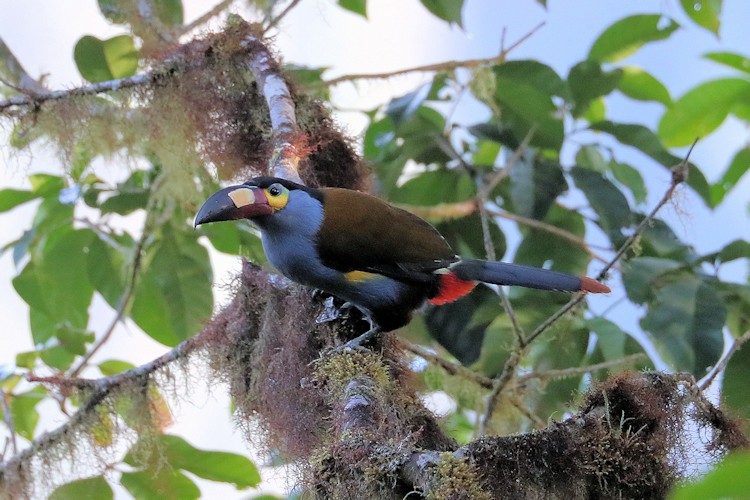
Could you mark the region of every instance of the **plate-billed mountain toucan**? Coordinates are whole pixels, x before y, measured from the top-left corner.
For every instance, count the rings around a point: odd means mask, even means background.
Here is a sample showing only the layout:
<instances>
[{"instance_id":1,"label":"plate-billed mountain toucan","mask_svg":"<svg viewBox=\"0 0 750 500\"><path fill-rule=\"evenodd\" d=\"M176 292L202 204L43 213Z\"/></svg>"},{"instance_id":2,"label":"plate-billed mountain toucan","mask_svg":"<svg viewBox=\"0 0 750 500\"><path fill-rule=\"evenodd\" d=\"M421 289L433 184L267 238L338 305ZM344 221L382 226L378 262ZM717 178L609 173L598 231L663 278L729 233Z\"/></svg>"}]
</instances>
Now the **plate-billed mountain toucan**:
<instances>
[{"instance_id":1,"label":"plate-billed mountain toucan","mask_svg":"<svg viewBox=\"0 0 750 500\"><path fill-rule=\"evenodd\" d=\"M608 293L611 289L596 280L543 269L508 263L459 258L433 226L417 216L365 193L339 188L310 188L281 178L257 177L243 184L220 189L206 201L196 216L195 225L226 220L250 219L261 229L263 247L269 260L283 275L296 282L328 292L356 306L368 315L373 324L370 330L346 345L354 347L381 331L391 331L410 322L411 313L426 300L438 305L453 301L470 292L478 282L572 292Z\"/></svg>"}]
</instances>

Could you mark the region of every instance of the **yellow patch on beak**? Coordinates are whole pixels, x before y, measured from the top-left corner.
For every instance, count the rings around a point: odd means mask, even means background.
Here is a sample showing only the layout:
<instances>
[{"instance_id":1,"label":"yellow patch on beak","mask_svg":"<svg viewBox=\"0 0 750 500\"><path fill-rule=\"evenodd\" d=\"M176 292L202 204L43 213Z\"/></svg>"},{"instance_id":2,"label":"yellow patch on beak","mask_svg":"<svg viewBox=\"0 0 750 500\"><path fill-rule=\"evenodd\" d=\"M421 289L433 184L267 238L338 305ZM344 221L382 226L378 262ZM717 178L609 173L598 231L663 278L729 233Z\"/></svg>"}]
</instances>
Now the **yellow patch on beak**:
<instances>
[{"instance_id":1,"label":"yellow patch on beak","mask_svg":"<svg viewBox=\"0 0 750 500\"><path fill-rule=\"evenodd\" d=\"M254 194L251 189L247 188L239 188L228 193L228 195L231 199L237 208L241 208L245 206L253 204L255 202L255 198Z\"/></svg>"}]
</instances>

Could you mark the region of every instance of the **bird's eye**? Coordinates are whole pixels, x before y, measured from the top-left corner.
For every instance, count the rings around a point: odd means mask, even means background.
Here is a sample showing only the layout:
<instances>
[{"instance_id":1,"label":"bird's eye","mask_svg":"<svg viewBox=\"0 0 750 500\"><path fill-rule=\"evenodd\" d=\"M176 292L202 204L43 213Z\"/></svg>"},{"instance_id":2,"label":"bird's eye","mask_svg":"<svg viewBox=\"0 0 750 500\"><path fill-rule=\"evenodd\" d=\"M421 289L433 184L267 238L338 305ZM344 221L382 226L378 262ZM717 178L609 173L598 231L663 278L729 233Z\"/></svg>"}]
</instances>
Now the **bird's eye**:
<instances>
[{"instance_id":1,"label":"bird's eye","mask_svg":"<svg viewBox=\"0 0 750 500\"><path fill-rule=\"evenodd\" d=\"M272 196L277 196L281 194L282 192L282 187L277 184L272 184L268 189L268 193Z\"/></svg>"}]
</instances>

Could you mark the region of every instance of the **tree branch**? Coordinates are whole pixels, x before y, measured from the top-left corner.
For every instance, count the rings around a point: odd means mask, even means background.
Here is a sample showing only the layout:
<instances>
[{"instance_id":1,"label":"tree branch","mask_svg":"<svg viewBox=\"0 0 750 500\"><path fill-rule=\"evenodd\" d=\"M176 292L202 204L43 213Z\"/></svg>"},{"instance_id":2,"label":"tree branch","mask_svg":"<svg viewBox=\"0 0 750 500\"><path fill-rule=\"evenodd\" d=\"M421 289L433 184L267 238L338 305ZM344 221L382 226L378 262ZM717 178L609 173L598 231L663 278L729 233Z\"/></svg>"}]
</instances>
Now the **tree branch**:
<instances>
[{"instance_id":1,"label":"tree branch","mask_svg":"<svg viewBox=\"0 0 750 500\"><path fill-rule=\"evenodd\" d=\"M451 61L419 66L383 73L358 74L344 75L327 80L323 83L330 86L337 85L344 82L351 81L369 79L385 79L410 73L419 72L437 72L450 71L459 68L472 68L504 62L509 52L516 48L543 27L545 23L541 23L535 27L506 49L501 49L500 53L494 57L464 60L460 61Z\"/></svg>"},{"instance_id":2,"label":"tree branch","mask_svg":"<svg viewBox=\"0 0 750 500\"><path fill-rule=\"evenodd\" d=\"M750 340L750 331L746 331L742 336L734 339L730 348L727 352L712 369L710 373L705 376L697 385L703 392L710 386L719 373L723 372L734 354L741 348L743 344Z\"/></svg>"},{"instance_id":3,"label":"tree branch","mask_svg":"<svg viewBox=\"0 0 750 500\"><path fill-rule=\"evenodd\" d=\"M280 67L261 40L252 34L248 34L240 45L248 50L248 66L255 77L258 84L259 91L264 97L268 106L274 137L274 151L270 163L271 175L287 179L302 184L298 169L305 140L297 125L294 103L289 88L281 74Z\"/></svg>"}]
</instances>

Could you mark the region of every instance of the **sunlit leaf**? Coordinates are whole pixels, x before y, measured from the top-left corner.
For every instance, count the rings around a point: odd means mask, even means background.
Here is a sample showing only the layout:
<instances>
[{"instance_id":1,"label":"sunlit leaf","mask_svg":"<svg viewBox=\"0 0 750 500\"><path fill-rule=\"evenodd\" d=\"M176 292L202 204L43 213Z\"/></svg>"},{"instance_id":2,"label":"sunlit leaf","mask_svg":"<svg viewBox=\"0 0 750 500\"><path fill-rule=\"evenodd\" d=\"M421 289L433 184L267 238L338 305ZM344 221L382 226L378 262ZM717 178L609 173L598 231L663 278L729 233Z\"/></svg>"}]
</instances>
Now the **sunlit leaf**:
<instances>
[{"instance_id":1,"label":"sunlit leaf","mask_svg":"<svg viewBox=\"0 0 750 500\"><path fill-rule=\"evenodd\" d=\"M93 287L89 280L86 270L86 255L96 235L90 229L73 230L69 227L63 227L51 233L39 255L35 257L13 281L14 286L19 295L30 305L32 317L35 313L41 313L54 322L48 325L52 326L67 322L74 328L86 329L88 319L88 309L93 293ZM31 328L35 343L44 343L54 334L55 330L36 330Z\"/></svg>"},{"instance_id":2,"label":"sunlit leaf","mask_svg":"<svg viewBox=\"0 0 750 500\"><path fill-rule=\"evenodd\" d=\"M420 0L423 5L432 13L436 16L450 23L455 23L459 26L462 26L462 11L464 0Z\"/></svg>"},{"instance_id":3,"label":"sunlit leaf","mask_svg":"<svg viewBox=\"0 0 750 500\"><path fill-rule=\"evenodd\" d=\"M697 24L718 36L720 25L720 19L723 0L679 0L685 13Z\"/></svg>"},{"instance_id":4,"label":"sunlit leaf","mask_svg":"<svg viewBox=\"0 0 750 500\"><path fill-rule=\"evenodd\" d=\"M184 470L192 473L199 477L210 480L234 484L237 489L243 489L257 486L260 482L260 475L255 465L247 458L241 455L226 452L201 450L194 447L182 438L172 435L163 435L161 439L164 449L164 457L172 467Z\"/></svg>"},{"instance_id":5,"label":"sunlit leaf","mask_svg":"<svg viewBox=\"0 0 750 500\"><path fill-rule=\"evenodd\" d=\"M114 492L103 476L97 476L88 478L76 480L56 488L49 497L49 500L74 500L89 499L106 500L114 498Z\"/></svg>"},{"instance_id":6,"label":"sunlit leaf","mask_svg":"<svg viewBox=\"0 0 750 500\"><path fill-rule=\"evenodd\" d=\"M679 26L674 20L658 15L644 15L631 16L617 21L606 29L596 40L590 50L588 58L595 61L604 62L615 62L627 57L635 52L647 43L668 38Z\"/></svg>"},{"instance_id":7,"label":"sunlit leaf","mask_svg":"<svg viewBox=\"0 0 750 500\"><path fill-rule=\"evenodd\" d=\"M573 112L573 116L579 116L586 111L593 100L602 96L609 95L618 85L622 77L622 70L618 69L610 71L604 71L599 63L592 60L588 60L576 64L570 71L568 78L568 83L574 103Z\"/></svg>"},{"instance_id":8,"label":"sunlit leaf","mask_svg":"<svg viewBox=\"0 0 750 500\"><path fill-rule=\"evenodd\" d=\"M338 4L343 8L358 14L366 18L367 16L367 0L338 0Z\"/></svg>"},{"instance_id":9,"label":"sunlit leaf","mask_svg":"<svg viewBox=\"0 0 750 500\"><path fill-rule=\"evenodd\" d=\"M726 118L736 103L750 100L750 81L736 78L726 78L703 83L692 89L676 101L667 110L659 122L658 133L667 146L685 146L690 144L698 137L704 137L714 131Z\"/></svg>"},{"instance_id":10,"label":"sunlit leaf","mask_svg":"<svg viewBox=\"0 0 750 500\"><path fill-rule=\"evenodd\" d=\"M155 470L150 469L137 472L126 472L122 473L120 481L130 494L140 500L162 500L169 498L189 500L200 498L200 491L193 481L182 473L171 468L163 466Z\"/></svg>"},{"instance_id":11,"label":"sunlit leaf","mask_svg":"<svg viewBox=\"0 0 750 500\"><path fill-rule=\"evenodd\" d=\"M562 144L564 133L562 120L557 116L557 107L552 100L553 96L564 92L558 85L560 79L551 69L537 62L523 61L515 61L495 66L496 86L495 98L497 107L501 110L502 124L513 130L518 142L531 134L531 144L558 150Z\"/></svg>"},{"instance_id":12,"label":"sunlit leaf","mask_svg":"<svg viewBox=\"0 0 750 500\"><path fill-rule=\"evenodd\" d=\"M746 147L738 151L730 163L727 169L719 180L711 186L711 206L716 207L721 203L726 195L740 180L750 169L750 148Z\"/></svg>"},{"instance_id":13,"label":"sunlit leaf","mask_svg":"<svg viewBox=\"0 0 750 500\"><path fill-rule=\"evenodd\" d=\"M5 212L34 199L39 195L29 191L10 189L6 189L0 190L0 213Z\"/></svg>"},{"instance_id":14,"label":"sunlit leaf","mask_svg":"<svg viewBox=\"0 0 750 500\"><path fill-rule=\"evenodd\" d=\"M79 71L84 78L91 82L98 82L131 76L135 74L138 64L138 55L132 38L128 35L122 35L106 40L102 40L88 34L79 40L74 50L74 58Z\"/></svg>"},{"instance_id":15,"label":"sunlit leaf","mask_svg":"<svg viewBox=\"0 0 750 500\"><path fill-rule=\"evenodd\" d=\"M705 500L740 499L747 498L747 494L750 489L750 476L747 472L750 468L750 452L744 451L739 451L728 456L712 470L695 480L677 485L672 491L669 497L670 500Z\"/></svg>"},{"instance_id":16,"label":"sunlit leaf","mask_svg":"<svg viewBox=\"0 0 750 500\"><path fill-rule=\"evenodd\" d=\"M744 72L746 73L750 73L750 58L735 53L725 52L712 52L706 54L704 57L708 59Z\"/></svg>"},{"instance_id":17,"label":"sunlit leaf","mask_svg":"<svg viewBox=\"0 0 750 500\"><path fill-rule=\"evenodd\" d=\"M36 409L36 406L47 397L47 391L42 387L37 387L24 393L13 395L11 402L11 411L15 430L17 434L29 440L33 439L35 430L39 419L39 414Z\"/></svg>"},{"instance_id":18,"label":"sunlit leaf","mask_svg":"<svg viewBox=\"0 0 750 500\"><path fill-rule=\"evenodd\" d=\"M98 363L98 366L103 376L109 376L117 374L135 367L133 364L125 361L117 360L109 360Z\"/></svg>"},{"instance_id":19,"label":"sunlit leaf","mask_svg":"<svg viewBox=\"0 0 750 500\"><path fill-rule=\"evenodd\" d=\"M671 104L672 100L668 90L661 82L641 68L634 66L626 66L622 68L622 76L617 87L623 94L633 99L644 101L652 101L659 102L667 106Z\"/></svg>"}]
</instances>

